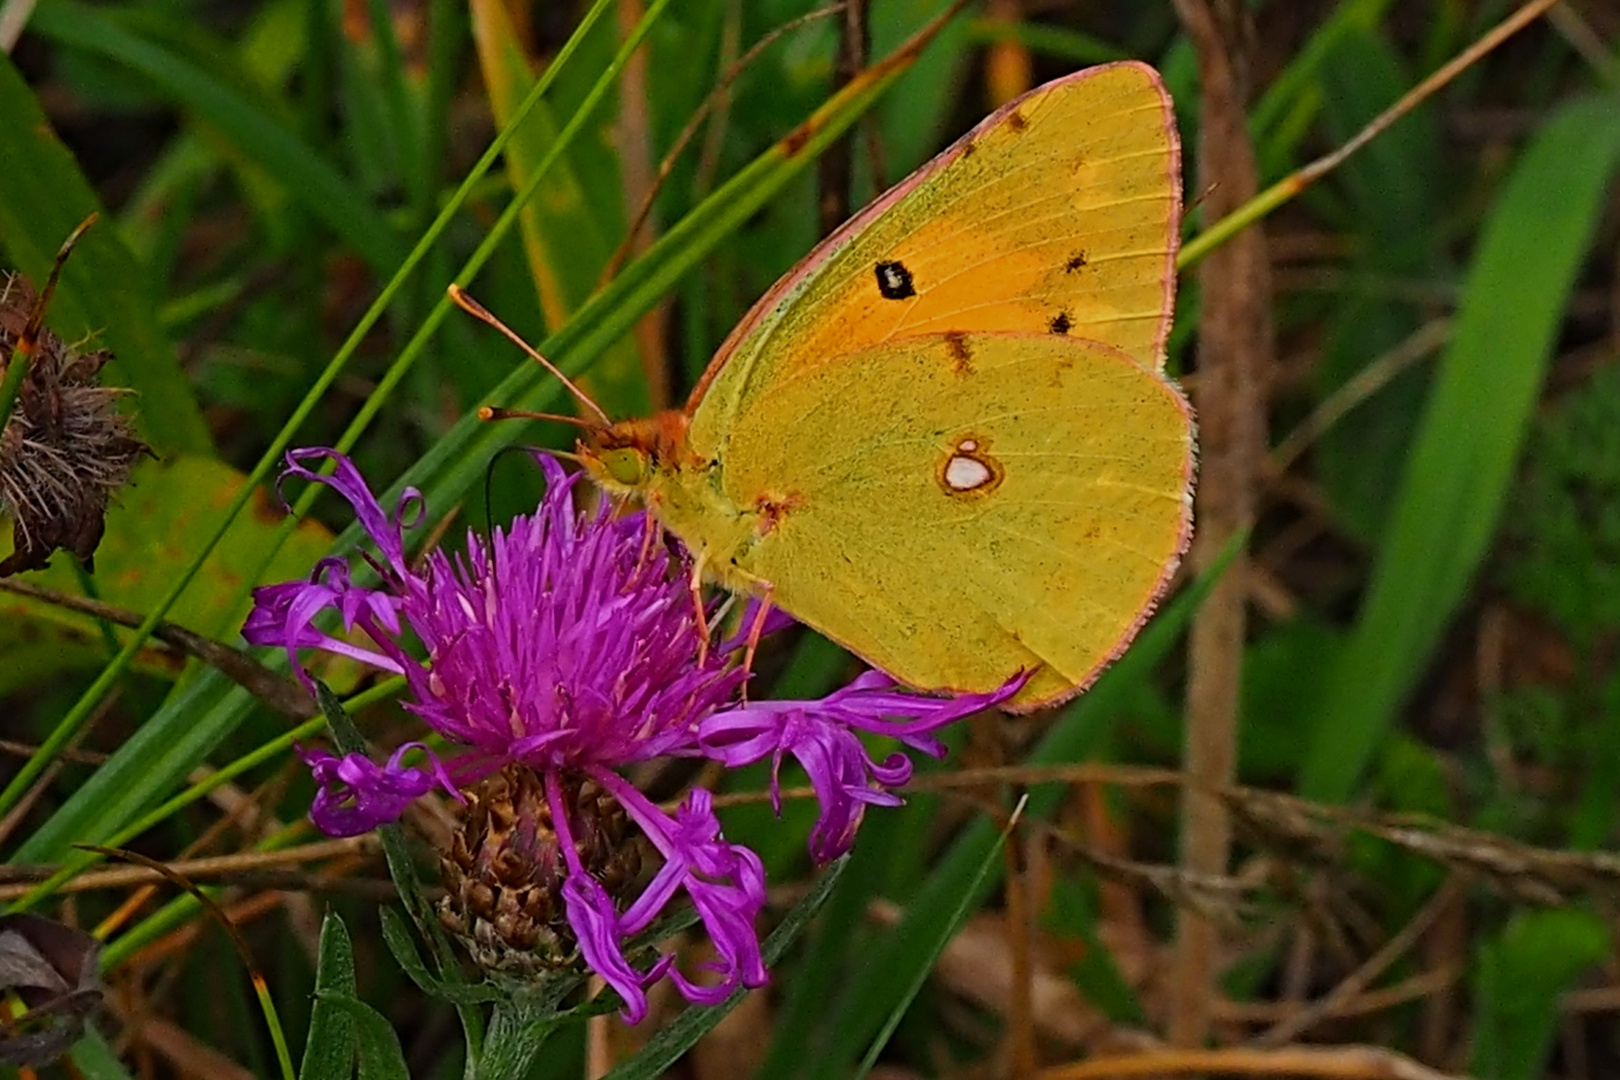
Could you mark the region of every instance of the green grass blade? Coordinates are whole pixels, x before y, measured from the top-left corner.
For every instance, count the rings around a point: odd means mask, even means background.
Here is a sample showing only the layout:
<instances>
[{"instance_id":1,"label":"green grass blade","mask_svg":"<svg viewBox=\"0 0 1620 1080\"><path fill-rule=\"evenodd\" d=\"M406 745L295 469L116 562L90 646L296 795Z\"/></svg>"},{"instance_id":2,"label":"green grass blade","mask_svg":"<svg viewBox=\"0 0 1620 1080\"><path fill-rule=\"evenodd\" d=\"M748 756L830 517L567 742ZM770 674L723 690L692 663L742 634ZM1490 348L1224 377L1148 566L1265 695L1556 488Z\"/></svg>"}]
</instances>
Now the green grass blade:
<instances>
[{"instance_id":1,"label":"green grass blade","mask_svg":"<svg viewBox=\"0 0 1620 1080\"><path fill-rule=\"evenodd\" d=\"M1393 0L1342 0L1338 7L1319 26L1293 55L1286 66L1268 86L1250 114L1250 130L1257 137L1264 137L1293 109L1301 98L1320 90L1316 85L1321 68L1343 38L1353 31L1371 32L1380 22Z\"/></svg>"},{"instance_id":2,"label":"green grass blade","mask_svg":"<svg viewBox=\"0 0 1620 1080\"><path fill-rule=\"evenodd\" d=\"M1610 957L1614 946L1608 922L1588 911L1553 909L1519 913L1500 934L1480 946L1473 972L1475 1006L1469 1075L1494 1080L1532 1080L1546 1075L1547 1060L1560 1022L1562 998L1582 973Z\"/></svg>"},{"instance_id":3,"label":"green grass blade","mask_svg":"<svg viewBox=\"0 0 1620 1080\"><path fill-rule=\"evenodd\" d=\"M876 1034L853 1075L856 1080L860 1080L869 1075L879 1056L903 1018L904 1014L922 987L930 970L976 906L972 899L982 894L986 883L998 866L998 857L1015 822L1010 821L998 834L985 853L950 917L940 925L938 932L928 946L926 962L917 966L909 983L891 1006L888 1017Z\"/></svg>"},{"instance_id":4,"label":"green grass blade","mask_svg":"<svg viewBox=\"0 0 1620 1080\"><path fill-rule=\"evenodd\" d=\"M1613 96L1575 101L1554 115L1527 146L1490 214L1477 251L1452 341L1444 356L1407 465L1355 630L1328 683L1314 723L1316 733L1299 784L1306 797L1336 802L1346 799L1420 674L1480 563L1489 544L1574 281L1620 156L1620 105Z\"/></svg>"}]
</instances>

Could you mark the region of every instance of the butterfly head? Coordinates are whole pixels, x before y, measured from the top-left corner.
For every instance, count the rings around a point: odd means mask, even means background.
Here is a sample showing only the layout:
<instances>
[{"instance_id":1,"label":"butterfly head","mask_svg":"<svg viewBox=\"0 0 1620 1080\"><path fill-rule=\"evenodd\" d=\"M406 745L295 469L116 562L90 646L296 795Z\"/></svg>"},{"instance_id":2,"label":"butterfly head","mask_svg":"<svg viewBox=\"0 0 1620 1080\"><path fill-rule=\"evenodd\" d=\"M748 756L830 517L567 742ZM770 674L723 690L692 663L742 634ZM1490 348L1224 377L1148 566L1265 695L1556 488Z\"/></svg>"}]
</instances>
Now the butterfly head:
<instances>
[{"instance_id":1,"label":"butterfly head","mask_svg":"<svg viewBox=\"0 0 1620 1080\"><path fill-rule=\"evenodd\" d=\"M656 474L671 467L682 453L685 445L686 416L678 412L667 412L651 418L622 421L590 430L578 443L577 452L587 472L597 484L610 494L636 496L643 495Z\"/></svg>"}]
</instances>

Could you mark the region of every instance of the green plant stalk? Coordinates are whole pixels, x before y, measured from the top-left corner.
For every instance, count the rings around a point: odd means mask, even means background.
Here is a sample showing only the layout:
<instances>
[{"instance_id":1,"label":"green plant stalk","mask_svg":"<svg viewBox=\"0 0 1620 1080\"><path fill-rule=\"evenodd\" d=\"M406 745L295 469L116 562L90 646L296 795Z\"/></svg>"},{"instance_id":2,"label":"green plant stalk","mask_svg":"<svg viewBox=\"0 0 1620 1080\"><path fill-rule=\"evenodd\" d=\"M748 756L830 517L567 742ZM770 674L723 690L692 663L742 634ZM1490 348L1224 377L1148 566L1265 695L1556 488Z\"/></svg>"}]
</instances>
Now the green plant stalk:
<instances>
[{"instance_id":1,"label":"green plant stalk","mask_svg":"<svg viewBox=\"0 0 1620 1080\"><path fill-rule=\"evenodd\" d=\"M1177 259L1177 271L1185 271L1244 230L1260 221L1303 191L1310 184L1299 182L1300 173L1295 173L1259 193L1241 207L1191 239L1180 248Z\"/></svg>"},{"instance_id":2,"label":"green plant stalk","mask_svg":"<svg viewBox=\"0 0 1620 1080\"><path fill-rule=\"evenodd\" d=\"M242 485L216 529L118 653L0 794L0 816L10 812L67 742L72 739L127 668L148 637L191 582L210 553L292 441L293 436L311 414L408 278L447 228L476 183L492 168L519 121L537 104L583 33L577 31L520 107L511 124L499 134L416 245L310 389ZM581 24L583 31L610 6L607 0L598 0ZM279 548L279 543L265 556L267 561ZM284 525L288 536L292 526Z\"/></svg>"},{"instance_id":3,"label":"green plant stalk","mask_svg":"<svg viewBox=\"0 0 1620 1080\"><path fill-rule=\"evenodd\" d=\"M101 600L101 594L95 580L83 564L76 559L71 559L70 564L83 595L92 600ZM116 635L110 622L98 613L95 621L109 657L116 655L119 647ZM4 421L0 421L0 431L4 430Z\"/></svg>"},{"instance_id":4,"label":"green plant stalk","mask_svg":"<svg viewBox=\"0 0 1620 1080\"><path fill-rule=\"evenodd\" d=\"M298 1080L290 1055L290 1051L281 1022L267 983L259 972L253 970L251 980L255 995L259 1002L276 1054L284 1080Z\"/></svg>"}]
</instances>

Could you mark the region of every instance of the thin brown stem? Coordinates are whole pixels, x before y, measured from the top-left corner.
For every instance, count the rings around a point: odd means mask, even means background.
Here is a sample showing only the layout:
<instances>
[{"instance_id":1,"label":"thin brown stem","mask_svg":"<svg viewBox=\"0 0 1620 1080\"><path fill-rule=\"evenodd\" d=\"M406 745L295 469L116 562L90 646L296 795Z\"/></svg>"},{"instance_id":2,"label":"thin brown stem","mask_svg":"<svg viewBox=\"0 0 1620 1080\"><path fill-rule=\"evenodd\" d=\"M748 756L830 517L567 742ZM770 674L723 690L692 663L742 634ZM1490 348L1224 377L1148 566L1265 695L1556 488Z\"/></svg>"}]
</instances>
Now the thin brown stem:
<instances>
[{"instance_id":1,"label":"thin brown stem","mask_svg":"<svg viewBox=\"0 0 1620 1080\"><path fill-rule=\"evenodd\" d=\"M1202 568L1253 522L1264 436L1263 389L1275 349L1270 320L1269 260L1262 231L1248 230L1214 253L1200 269L1201 307L1194 400L1199 416L1202 464L1195 514L1198 529L1192 553L1193 567ZM1200 609L1190 635L1184 764L1190 783L1182 798L1180 870L1192 879L1226 874L1232 831L1225 806L1206 792L1227 786L1235 779L1237 720L1246 625L1247 554L1233 560ZM1198 58L1202 119L1196 179L1208 188L1206 211L1213 218L1225 217L1247 203L1259 191L1258 170L1246 120L1252 42L1243 0L1176 0L1175 7ZM1169 1033L1174 1044L1195 1047L1207 1037L1216 976L1217 927L1190 907L1178 912Z\"/></svg>"}]
</instances>

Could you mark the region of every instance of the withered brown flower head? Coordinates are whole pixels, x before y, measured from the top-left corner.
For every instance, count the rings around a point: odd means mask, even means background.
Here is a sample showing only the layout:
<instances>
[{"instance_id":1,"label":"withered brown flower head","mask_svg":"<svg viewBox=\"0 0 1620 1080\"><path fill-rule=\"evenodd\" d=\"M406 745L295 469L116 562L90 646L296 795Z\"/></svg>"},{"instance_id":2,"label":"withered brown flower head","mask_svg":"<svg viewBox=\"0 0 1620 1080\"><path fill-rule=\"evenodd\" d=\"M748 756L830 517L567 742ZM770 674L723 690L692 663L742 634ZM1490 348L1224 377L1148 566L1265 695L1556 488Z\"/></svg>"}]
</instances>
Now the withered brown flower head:
<instances>
[{"instance_id":1,"label":"withered brown flower head","mask_svg":"<svg viewBox=\"0 0 1620 1080\"><path fill-rule=\"evenodd\" d=\"M82 351L66 344L55 333L41 327L30 368L20 388L13 412L0 436L0 512L13 517L14 551L0 563L0 577L46 566L53 551L66 549L92 570L94 553L101 539L109 498L128 478L137 458L151 449L135 437L131 423L114 405L122 391L99 386L99 371L112 355L104 350ZM35 303L35 290L19 275L0 275L0 376L7 370Z\"/></svg>"}]
</instances>

